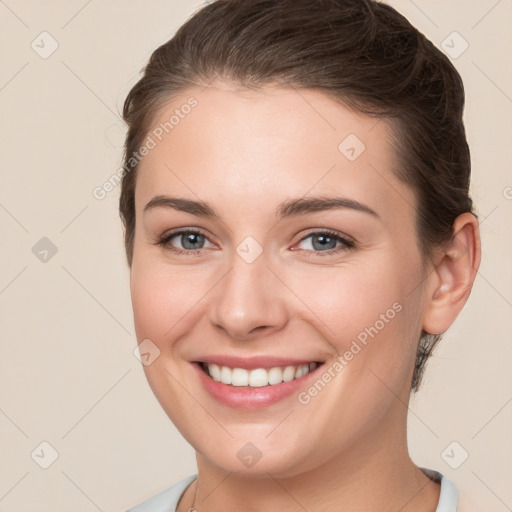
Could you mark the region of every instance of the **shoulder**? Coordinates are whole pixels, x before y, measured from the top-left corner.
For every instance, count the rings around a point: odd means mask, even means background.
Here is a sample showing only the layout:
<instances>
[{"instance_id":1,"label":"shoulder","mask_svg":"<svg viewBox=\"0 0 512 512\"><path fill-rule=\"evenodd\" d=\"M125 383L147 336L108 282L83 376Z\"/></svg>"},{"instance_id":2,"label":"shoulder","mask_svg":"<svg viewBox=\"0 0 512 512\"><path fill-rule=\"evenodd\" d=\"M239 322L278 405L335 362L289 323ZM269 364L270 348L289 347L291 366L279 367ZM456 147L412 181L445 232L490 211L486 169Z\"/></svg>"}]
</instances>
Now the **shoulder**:
<instances>
[{"instance_id":1,"label":"shoulder","mask_svg":"<svg viewBox=\"0 0 512 512\"><path fill-rule=\"evenodd\" d=\"M449 478L437 471L426 468L420 468L429 478L440 483L441 484L439 501L435 512L458 512L459 492L457 486Z\"/></svg>"},{"instance_id":2,"label":"shoulder","mask_svg":"<svg viewBox=\"0 0 512 512\"><path fill-rule=\"evenodd\" d=\"M183 493L190 483L196 479L197 475L195 474L185 478L168 488L162 491L139 503L126 511L127 512L175 512L177 504Z\"/></svg>"}]
</instances>

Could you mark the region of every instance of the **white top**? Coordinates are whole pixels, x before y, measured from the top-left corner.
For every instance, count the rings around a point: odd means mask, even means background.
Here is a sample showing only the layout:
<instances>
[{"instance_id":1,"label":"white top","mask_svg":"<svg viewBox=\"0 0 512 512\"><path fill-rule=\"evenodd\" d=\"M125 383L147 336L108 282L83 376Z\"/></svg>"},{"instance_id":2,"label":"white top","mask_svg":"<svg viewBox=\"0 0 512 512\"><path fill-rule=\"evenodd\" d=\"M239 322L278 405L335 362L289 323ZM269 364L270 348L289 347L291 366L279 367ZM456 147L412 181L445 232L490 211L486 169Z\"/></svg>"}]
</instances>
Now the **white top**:
<instances>
[{"instance_id":1,"label":"white top","mask_svg":"<svg viewBox=\"0 0 512 512\"><path fill-rule=\"evenodd\" d=\"M176 512L176 507L182 495L191 482L197 478L197 474L187 477L163 491L156 494L126 511L127 512ZM458 490L455 484L445 476L437 471L419 467L423 472L432 479L441 483L440 498L435 512L456 512L458 503Z\"/></svg>"}]
</instances>

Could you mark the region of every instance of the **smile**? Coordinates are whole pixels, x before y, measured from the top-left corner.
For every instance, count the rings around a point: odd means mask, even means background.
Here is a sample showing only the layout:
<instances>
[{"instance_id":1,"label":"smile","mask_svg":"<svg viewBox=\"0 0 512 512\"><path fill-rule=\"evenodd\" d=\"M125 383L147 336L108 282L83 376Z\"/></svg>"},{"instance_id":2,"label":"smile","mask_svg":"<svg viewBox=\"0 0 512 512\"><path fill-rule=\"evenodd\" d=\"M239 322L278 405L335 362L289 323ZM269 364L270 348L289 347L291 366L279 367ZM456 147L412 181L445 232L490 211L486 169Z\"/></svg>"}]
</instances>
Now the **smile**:
<instances>
[{"instance_id":1,"label":"smile","mask_svg":"<svg viewBox=\"0 0 512 512\"><path fill-rule=\"evenodd\" d=\"M317 368L317 361L304 364L284 366L279 366L268 368L257 368L249 370L242 368L231 368L227 366L222 366L212 363L199 363L204 372L215 381L224 384L236 387L248 386L256 388L276 385L298 379L306 375Z\"/></svg>"}]
</instances>

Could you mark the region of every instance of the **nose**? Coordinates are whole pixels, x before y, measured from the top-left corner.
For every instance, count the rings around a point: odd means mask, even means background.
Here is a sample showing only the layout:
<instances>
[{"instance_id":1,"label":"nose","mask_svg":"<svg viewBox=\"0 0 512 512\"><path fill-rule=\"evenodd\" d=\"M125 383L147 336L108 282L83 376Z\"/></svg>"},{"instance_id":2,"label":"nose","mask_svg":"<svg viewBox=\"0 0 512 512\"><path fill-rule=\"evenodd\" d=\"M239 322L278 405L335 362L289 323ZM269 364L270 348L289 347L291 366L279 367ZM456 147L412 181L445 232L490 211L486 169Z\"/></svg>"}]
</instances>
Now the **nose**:
<instances>
[{"instance_id":1,"label":"nose","mask_svg":"<svg viewBox=\"0 0 512 512\"><path fill-rule=\"evenodd\" d=\"M275 276L275 269L270 270L267 266L267 261L263 253L256 260L249 263L236 253L232 257L232 265L230 269L212 291L210 302L210 322L216 329L221 330L232 339L240 340L248 340L261 336L268 335L281 329L286 325L288 318L285 301L286 288L280 280Z\"/></svg>"}]
</instances>

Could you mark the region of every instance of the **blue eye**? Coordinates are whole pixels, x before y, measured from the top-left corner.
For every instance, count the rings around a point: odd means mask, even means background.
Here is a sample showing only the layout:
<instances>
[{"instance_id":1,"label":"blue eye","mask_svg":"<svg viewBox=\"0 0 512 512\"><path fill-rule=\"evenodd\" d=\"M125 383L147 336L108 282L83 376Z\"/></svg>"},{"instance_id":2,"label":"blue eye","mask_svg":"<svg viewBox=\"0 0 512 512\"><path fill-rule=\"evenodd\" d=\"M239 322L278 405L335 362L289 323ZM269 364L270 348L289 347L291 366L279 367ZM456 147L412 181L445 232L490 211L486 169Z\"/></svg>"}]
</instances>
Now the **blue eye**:
<instances>
[{"instance_id":1,"label":"blue eye","mask_svg":"<svg viewBox=\"0 0 512 512\"><path fill-rule=\"evenodd\" d=\"M356 248L355 243L342 236L336 232L328 230L323 230L310 233L299 241L298 245L310 239L306 246L300 248L307 257L326 256ZM190 255L202 255L206 242L215 247L204 234L196 230L187 229L173 232L165 235L155 243L177 254ZM181 247L175 245L180 243Z\"/></svg>"},{"instance_id":2,"label":"blue eye","mask_svg":"<svg viewBox=\"0 0 512 512\"><path fill-rule=\"evenodd\" d=\"M199 231L191 230L183 230L171 233L165 236L157 242L157 245L161 245L178 254L196 254L201 252L204 247L205 241L208 240L206 236ZM174 246L176 245L170 242L175 239L182 245L182 248Z\"/></svg>"},{"instance_id":3,"label":"blue eye","mask_svg":"<svg viewBox=\"0 0 512 512\"><path fill-rule=\"evenodd\" d=\"M191 250L195 250L203 247L205 241L205 237L201 234L192 232L186 232L188 233L183 233L176 235L169 240L170 242L174 238L178 238L184 249ZM202 247L197 247L200 245Z\"/></svg>"},{"instance_id":4,"label":"blue eye","mask_svg":"<svg viewBox=\"0 0 512 512\"><path fill-rule=\"evenodd\" d=\"M319 256L330 255L355 248L354 242L343 237L333 231L328 230L324 231L313 232L300 240L299 244L310 239L312 239L306 243L306 247L301 248L306 251L306 255L311 256Z\"/></svg>"}]
</instances>

